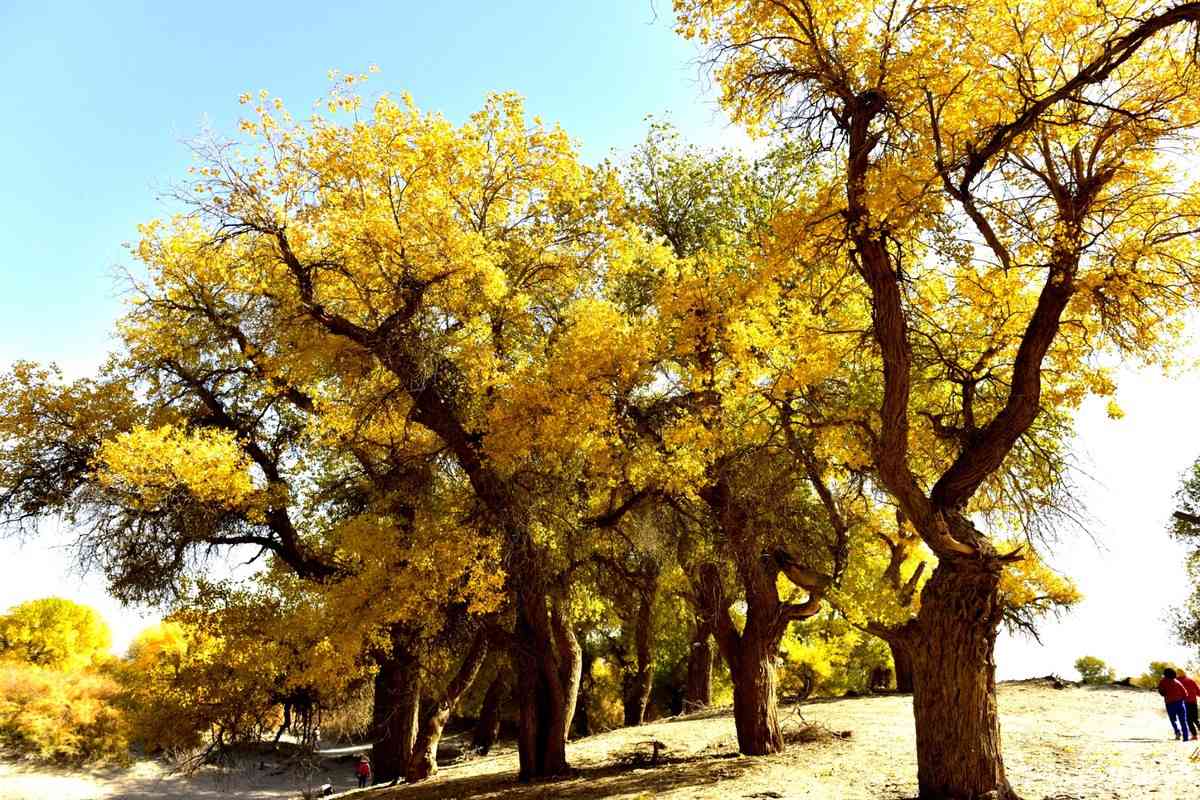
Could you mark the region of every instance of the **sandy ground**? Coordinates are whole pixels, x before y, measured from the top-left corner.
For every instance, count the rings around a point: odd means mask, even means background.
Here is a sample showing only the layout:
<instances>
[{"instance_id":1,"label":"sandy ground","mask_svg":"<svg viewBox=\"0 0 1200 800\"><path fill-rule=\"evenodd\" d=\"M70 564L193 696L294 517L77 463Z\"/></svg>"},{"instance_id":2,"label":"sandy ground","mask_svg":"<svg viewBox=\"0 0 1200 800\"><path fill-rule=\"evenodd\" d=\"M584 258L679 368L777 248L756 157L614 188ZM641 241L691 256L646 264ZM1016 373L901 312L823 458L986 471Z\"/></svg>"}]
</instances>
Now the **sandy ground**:
<instances>
[{"instance_id":1,"label":"sandy ground","mask_svg":"<svg viewBox=\"0 0 1200 800\"><path fill-rule=\"evenodd\" d=\"M231 798L246 798L252 800L277 800L300 797L302 791L330 782L338 792L356 786L352 765L326 762L310 776L295 774L274 775L272 769L260 769L257 762L226 770L207 769L191 775L174 774L157 761L141 761L126 770L98 770L86 773L49 771L0 761L0 800L152 800L158 798L170 798L174 800L227 800Z\"/></svg>"},{"instance_id":2,"label":"sandy ground","mask_svg":"<svg viewBox=\"0 0 1200 800\"><path fill-rule=\"evenodd\" d=\"M565 781L525 786L515 784L516 756L510 750L444 767L435 779L412 787L378 788L343 795L361 800L425 800L463 798L498 800L632 798L815 798L834 800L905 800L916 795L911 699L904 695L817 702L783 709L785 735L799 731L801 719L852 735L808 744L792 743L786 753L766 758L738 757L729 712L716 712L597 735L571 744L568 754L576 773ZM1150 692L1115 688L1071 688L1056 690L1045 684L1008 684L999 689L1006 766L1013 786L1027 800L1182 800L1200 797L1200 761L1190 761L1197 744L1174 741L1159 698ZM0 763L0 800L80 800L166 798L210 800L220 797L272 799L298 797L304 783L296 778L266 777L254 768L235 773L216 783L211 774L185 778L165 776L160 768L144 763L124 773L66 774L24 771ZM651 738L666 744L665 763L655 767L631 765L626 757L632 752L648 753ZM329 765L338 771L316 776L315 784L328 777L339 790L350 785L349 766Z\"/></svg>"}]
</instances>

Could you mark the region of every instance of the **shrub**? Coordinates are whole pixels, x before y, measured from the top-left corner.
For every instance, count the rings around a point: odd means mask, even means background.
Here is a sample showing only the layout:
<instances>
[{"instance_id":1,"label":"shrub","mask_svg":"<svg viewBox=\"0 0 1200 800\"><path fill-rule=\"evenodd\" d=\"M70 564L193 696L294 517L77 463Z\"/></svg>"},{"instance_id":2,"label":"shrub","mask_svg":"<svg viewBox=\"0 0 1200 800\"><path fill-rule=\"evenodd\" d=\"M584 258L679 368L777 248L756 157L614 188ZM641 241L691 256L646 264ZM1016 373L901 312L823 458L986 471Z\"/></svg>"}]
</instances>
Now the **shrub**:
<instances>
[{"instance_id":1,"label":"shrub","mask_svg":"<svg viewBox=\"0 0 1200 800\"><path fill-rule=\"evenodd\" d=\"M110 677L93 670L59 671L32 664L8 661L0 663L0 743L6 748L41 761L67 765L80 765L86 763L127 763L129 758L127 726L123 714L114 703L120 692L119 684Z\"/></svg>"},{"instance_id":2,"label":"shrub","mask_svg":"<svg viewBox=\"0 0 1200 800\"><path fill-rule=\"evenodd\" d=\"M1101 659L1094 656L1083 656L1075 661L1074 665L1081 677L1082 682L1086 684L1100 684L1112 682L1115 678L1115 672Z\"/></svg>"},{"instance_id":3,"label":"shrub","mask_svg":"<svg viewBox=\"0 0 1200 800\"><path fill-rule=\"evenodd\" d=\"M1177 666L1172 662L1160 661L1151 661L1147 672L1133 680L1134 685L1147 689L1155 689L1162 677L1163 670L1167 668L1172 668L1178 671L1181 668Z\"/></svg>"}]
</instances>

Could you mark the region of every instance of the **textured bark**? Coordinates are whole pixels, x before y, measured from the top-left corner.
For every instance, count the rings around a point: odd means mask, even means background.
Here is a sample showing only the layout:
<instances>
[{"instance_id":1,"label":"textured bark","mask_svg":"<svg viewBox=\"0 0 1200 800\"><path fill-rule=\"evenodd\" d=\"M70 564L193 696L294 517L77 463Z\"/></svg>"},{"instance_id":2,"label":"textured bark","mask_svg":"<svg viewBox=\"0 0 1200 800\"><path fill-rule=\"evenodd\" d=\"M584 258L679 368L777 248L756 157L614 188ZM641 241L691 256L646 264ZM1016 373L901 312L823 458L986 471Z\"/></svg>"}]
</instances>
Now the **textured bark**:
<instances>
[{"instance_id":1,"label":"textured bark","mask_svg":"<svg viewBox=\"0 0 1200 800\"><path fill-rule=\"evenodd\" d=\"M595 655L591 647L583 647L581 654L581 677L579 694L572 726L574 737L585 737L591 735L590 718L589 711L594 688L594 677L592 673Z\"/></svg>"},{"instance_id":2,"label":"textured bark","mask_svg":"<svg viewBox=\"0 0 1200 800\"><path fill-rule=\"evenodd\" d=\"M714 658L714 649L709 625L699 625L691 643L687 659L687 673L684 703L684 712L688 713L708 708L712 701L712 673Z\"/></svg>"},{"instance_id":3,"label":"textured bark","mask_svg":"<svg viewBox=\"0 0 1200 800\"><path fill-rule=\"evenodd\" d=\"M742 637L740 652L736 660L730 664L734 687L734 714L739 750L743 755L766 755L782 752L785 746L779 724L777 706L777 680L774 665L774 655L778 648L778 640L770 642L752 633Z\"/></svg>"},{"instance_id":4,"label":"textured bark","mask_svg":"<svg viewBox=\"0 0 1200 800\"><path fill-rule=\"evenodd\" d=\"M501 720L501 708L507 687L507 677L502 668L493 679L484 695L480 712L474 731L472 745L475 751L481 755L487 755L498 739Z\"/></svg>"},{"instance_id":5,"label":"textured bark","mask_svg":"<svg viewBox=\"0 0 1200 800\"><path fill-rule=\"evenodd\" d=\"M535 586L527 584L517 589L518 606L513 659L517 670L520 713L518 732L519 777L522 781L565 775L569 770L566 754L566 743L578 693L582 656L578 642L557 608L551 609L545 593L537 591Z\"/></svg>"},{"instance_id":6,"label":"textured bark","mask_svg":"<svg viewBox=\"0 0 1200 800\"><path fill-rule=\"evenodd\" d=\"M653 675L652 662L651 633L653 594L645 591L640 597L635 627L636 653L636 665L634 671L627 673L623 680L623 699L624 725L628 727L642 724L651 692Z\"/></svg>"},{"instance_id":7,"label":"textured bark","mask_svg":"<svg viewBox=\"0 0 1200 800\"><path fill-rule=\"evenodd\" d=\"M456 673L437 699L431 702L422 716L418 735L405 771L405 782L414 783L428 778L437 773L437 750L445 725L464 694L469 690L485 661L488 649L486 634L481 630L475 636Z\"/></svg>"},{"instance_id":8,"label":"textured bark","mask_svg":"<svg viewBox=\"0 0 1200 800\"><path fill-rule=\"evenodd\" d=\"M922 606L916 622L906 632L902 645L911 657L914 676L913 706L916 724L919 793L920 800L1019 800L1006 780L1002 757L995 688L994 644L1003 609L998 589L1000 565L980 559L943 560L923 591Z\"/></svg>"},{"instance_id":9,"label":"textured bark","mask_svg":"<svg viewBox=\"0 0 1200 800\"><path fill-rule=\"evenodd\" d=\"M700 493L712 510L733 552L736 570L743 589L746 606L746 620L742 631L738 631L729 613L730 602L724 591L719 571L711 564L702 565L693 581L696 595L704 609L704 619L709 621L722 656L729 667L734 686L734 714L740 752L746 755L765 755L781 752L785 745L779 728L777 706L777 683L774 660L789 623L810 617L820 609L823 589L828 585L829 579L793 561L784 553L764 554L760 539L749 528L750 513L732 495L728 485L721 479ZM779 596L777 579L782 570L791 580L809 591L809 599L803 603L783 602Z\"/></svg>"},{"instance_id":10,"label":"textured bark","mask_svg":"<svg viewBox=\"0 0 1200 800\"><path fill-rule=\"evenodd\" d=\"M780 624L775 608L764 614L764 607L772 594L760 594L751 588L764 589L763 582L751 583L747 590L747 619L743 631L739 633L728 611L729 602L723 591L719 574L714 565L705 563L700 569L695 579L697 594L704 604L706 618L712 620L714 636L722 656L729 669L734 686L734 715L740 753L747 755L764 755L781 752L784 745L778 722L777 703L777 683L773 660L786 625Z\"/></svg>"},{"instance_id":11,"label":"textured bark","mask_svg":"<svg viewBox=\"0 0 1200 800\"><path fill-rule=\"evenodd\" d=\"M381 663L375 679L375 696L373 705L372 730L374 741L371 757L375 781L390 782L401 778L412 755L417 736L417 726L420 700L419 663L414 655L400 648Z\"/></svg>"},{"instance_id":12,"label":"textured bark","mask_svg":"<svg viewBox=\"0 0 1200 800\"><path fill-rule=\"evenodd\" d=\"M895 688L898 692L913 693L913 669L912 660L906 649L894 642L888 642L894 665Z\"/></svg>"}]
</instances>

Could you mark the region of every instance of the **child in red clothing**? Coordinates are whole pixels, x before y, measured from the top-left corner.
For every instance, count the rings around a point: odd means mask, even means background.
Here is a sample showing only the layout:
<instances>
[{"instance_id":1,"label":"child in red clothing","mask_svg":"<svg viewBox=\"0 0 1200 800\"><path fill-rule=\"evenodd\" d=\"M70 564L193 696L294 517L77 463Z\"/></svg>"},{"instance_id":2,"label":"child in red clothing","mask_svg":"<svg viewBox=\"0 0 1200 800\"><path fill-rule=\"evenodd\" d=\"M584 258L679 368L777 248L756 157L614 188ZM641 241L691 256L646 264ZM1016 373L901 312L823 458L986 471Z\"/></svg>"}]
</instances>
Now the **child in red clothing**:
<instances>
[{"instance_id":1,"label":"child in red clothing","mask_svg":"<svg viewBox=\"0 0 1200 800\"><path fill-rule=\"evenodd\" d=\"M370 762L368 756L364 754L360 756L356 769L356 774L358 781L358 786L361 788L368 786L370 784L372 772Z\"/></svg>"},{"instance_id":2,"label":"child in red clothing","mask_svg":"<svg viewBox=\"0 0 1200 800\"><path fill-rule=\"evenodd\" d=\"M1185 703L1187 696L1187 691L1177 679L1175 669L1168 668L1163 671L1163 677L1158 684L1158 692L1163 696L1166 706L1167 713L1177 740L1181 738L1181 732L1183 741L1189 741L1188 717Z\"/></svg>"},{"instance_id":3,"label":"child in red clothing","mask_svg":"<svg viewBox=\"0 0 1200 800\"><path fill-rule=\"evenodd\" d=\"M1187 715L1187 724L1193 738L1200 738L1200 710L1198 710L1198 699L1200 699L1200 686L1181 669L1177 671L1177 678L1187 693L1185 700L1185 707Z\"/></svg>"}]
</instances>

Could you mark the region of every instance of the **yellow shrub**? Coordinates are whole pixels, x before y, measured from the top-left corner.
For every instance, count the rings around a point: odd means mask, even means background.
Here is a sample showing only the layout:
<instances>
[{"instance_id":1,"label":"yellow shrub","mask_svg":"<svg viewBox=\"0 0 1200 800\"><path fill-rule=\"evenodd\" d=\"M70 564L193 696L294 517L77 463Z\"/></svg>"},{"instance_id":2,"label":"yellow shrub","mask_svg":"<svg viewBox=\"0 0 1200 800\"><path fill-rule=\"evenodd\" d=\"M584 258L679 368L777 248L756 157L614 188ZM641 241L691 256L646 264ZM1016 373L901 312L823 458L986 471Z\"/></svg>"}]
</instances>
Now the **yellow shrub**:
<instances>
[{"instance_id":1,"label":"yellow shrub","mask_svg":"<svg viewBox=\"0 0 1200 800\"><path fill-rule=\"evenodd\" d=\"M129 757L126 721L114 702L121 690L115 680L93 670L58 671L35 665L9 661L0 663L0 743L5 748L45 761L64 764L101 763L126 763Z\"/></svg>"}]
</instances>

